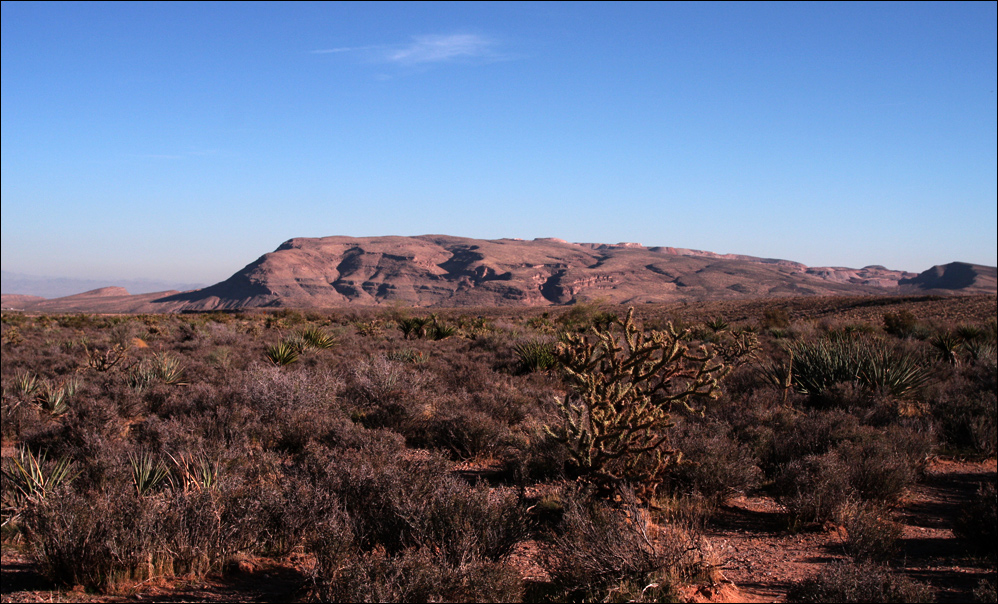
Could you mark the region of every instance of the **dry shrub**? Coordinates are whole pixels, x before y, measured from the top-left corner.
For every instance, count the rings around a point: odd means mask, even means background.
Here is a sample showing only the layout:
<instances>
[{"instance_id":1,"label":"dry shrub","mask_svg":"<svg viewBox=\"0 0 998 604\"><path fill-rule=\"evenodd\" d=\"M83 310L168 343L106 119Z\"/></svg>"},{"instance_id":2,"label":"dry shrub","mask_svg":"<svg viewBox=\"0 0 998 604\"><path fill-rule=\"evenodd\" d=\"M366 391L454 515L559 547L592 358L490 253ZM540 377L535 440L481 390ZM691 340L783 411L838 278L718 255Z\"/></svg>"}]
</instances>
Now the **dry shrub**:
<instances>
[{"instance_id":1,"label":"dry shrub","mask_svg":"<svg viewBox=\"0 0 998 604\"><path fill-rule=\"evenodd\" d=\"M965 506L954 527L954 533L976 554L988 557L993 561L998 553L998 513L996 513L996 483L992 480L981 483L972 500Z\"/></svg>"},{"instance_id":2,"label":"dry shrub","mask_svg":"<svg viewBox=\"0 0 998 604\"><path fill-rule=\"evenodd\" d=\"M890 558L898 550L898 542L902 535L902 526L890 518L888 510L878 505L869 503L849 503L840 508L840 520L847 532L848 537L845 543L846 552L856 561L868 561L883 562Z\"/></svg>"},{"instance_id":3,"label":"dry shrub","mask_svg":"<svg viewBox=\"0 0 998 604\"><path fill-rule=\"evenodd\" d=\"M670 492L694 493L720 502L730 494L747 490L758 484L761 472L749 448L733 438L727 425L717 421L693 422L686 421L675 429L669 445L683 453L682 462L666 471L666 484Z\"/></svg>"},{"instance_id":4,"label":"dry shrub","mask_svg":"<svg viewBox=\"0 0 998 604\"><path fill-rule=\"evenodd\" d=\"M157 525L158 544L163 550L161 557L171 562L173 574L199 577L219 569L228 557L235 551L249 547L252 542L249 529L256 527L246 526L256 514L242 506L228 506L238 501L230 501L228 495L210 488L191 492L170 492L162 502Z\"/></svg>"},{"instance_id":5,"label":"dry shrub","mask_svg":"<svg viewBox=\"0 0 998 604\"><path fill-rule=\"evenodd\" d=\"M341 555L338 542L330 548L331 554L317 553L318 562L315 577L315 599L319 601L390 602L520 602L522 591L522 582L517 571L506 563L483 560L473 556L456 563L425 547L414 547L391 556L380 550L345 556Z\"/></svg>"},{"instance_id":6,"label":"dry shrub","mask_svg":"<svg viewBox=\"0 0 998 604\"><path fill-rule=\"evenodd\" d=\"M81 585L89 589L106 590L122 583L155 575L158 566L164 561L155 557L157 538L154 531L158 516L155 501L138 499L121 490L110 490L87 497L68 490L54 494L28 507L24 515L22 524L31 556L48 578L57 583L69 586Z\"/></svg>"},{"instance_id":7,"label":"dry shrub","mask_svg":"<svg viewBox=\"0 0 998 604\"><path fill-rule=\"evenodd\" d=\"M991 579L985 579L981 580L973 592L974 597L974 601L983 604L987 604L998 601L998 593L996 593L996 584L994 574L993 572Z\"/></svg>"},{"instance_id":8,"label":"dry shrub","mask_svg":"<svg viewBox=\"0 0 998 604\"><path fill-rule=\"evenodd\" d=\"M371 428L387 428L402 434L411 447L440 449L452 457L461 459L492 454L508 446L511 440L510 424L523 419L524 398L511 386L509 376L497 376L487 366L461 358L451 359L452 354L444 360L438 359L439 355L417 368L408 363L392 361L380 356L358 363L353 372L353 383L345 396L355 409L354 414L364 426Z\"/></svg>"},{"instance_id":9,"label":"dry shrub","mask_svg":"<svg viewBox=\"0 0 998 604\"><path fill-rule=\"evenodd\" d=\"M328 372L303 369L299 371L283 371L275 367L266 367L255 370L245 387L244 394L246 402L257 415L259 423L264 432L262 436L266 447L291 452L301 452L309 441L335 429L344 416L337 398L343 386L342 381Z\"/></svg>"},{"instance_id":10,"label":"dry shrub","mask_svg":"<svg viewBox=\"0 0 998 604\"><path fill-rule=\"evenodd\" d=\"M418 403L424 394L423 390L428 381L427 375L414 369L406 363L391 360L379 355L357 363L353 370L352 383L344 397L356 408L355 412L366 427L383 427L397 429L403 427L411 415L417 412Z\"/></svg>"},{"instance_id":11,"label":"dry shrub","mask_svg":"<svg viewBox=\"0 0 998 604\"><path fill-rule=\"evenodd\" d=\"M427 464L407 462L398 458L392 466L351 468L340 486L341 496L354 518L363 541L385 547L391 552L415 546L433 544L447 552L449 557L456 559L473 552L490 559L497 559L507 554L523 534L526 524L516 500L508 495L490 494L486 487L471 489L431 460Z\"/></svg>"},{"instance_id":12,"label":"dry shrub","mask_svg":"<svg viewBox=\"0 0 998 604\"><path fill-rule=\"evenodd\" d=\"M778 471L787 464L808 456L822 455L832 450L841 442L853 439L861 430L859 420L854 416L841 409L832 409L827 411L813 410L801 414L785 413L774 418L777 423L773 427L774 434L771 443L771 448L765 458L768 471Z\"/></svg>"},{"instance_id":13,"label":"dry shrub","mask_svg":"<svg viewBox=\"0 0 998 604\"><path fill-rule=\"evenodd\" d=\"M883 315L884 331L891 335L901 338L906 338L914 335L919 325L918 319L910 311L904 310L900 310L896 312L888 312Z\"/></svg>"},{"instance_id":14,"label":"dry shrub","mask_svg":"<svg viewBox=\"0 0 998 604\"><path fill-rule=\"evenodd\" d=\"M508 555L530 528L519 498L510 490L491 490L483 485L472 488L449 472L448 464L441 457L404 450L399 442L372 441L357 449L329 451L314 450L314 463L323 467L326 488L337 496L343 507L326 511L324 516L332 525L314 530L309 546L318 559L315 580L317 597L324 601L512 601L520 598L521 585L517 573L507 565Z\"/></svg>"},{"instance_id":15,"label":"dry shrub","mask_svg":"<svg viewBox=\"0 0 998 604\"><path fill-rule=\"evenodd\" d=\"M28 506L23 518L22 527L32 556L51 580L66 585L78 585L101 591L113 590L130 583L160 576L182 575L196 578L220 569L230 554L251 548L255 544L259 530L259 505L254 497L229 485L191 490L167 490L156 495L140 496L123 481L102 490L81 493L64 489Z\"/></svg>"},{"instance_id":16,"label":"dry shrub","mask_svg":"<svg viewBox=\"0 0 998 604\"><path fill-rule=\"evenodd\" d=\"M523 435L523 442L506 460L506 474L515 476L522 481L538 481L563 479L566 475L566 466L569 461L569 456L563 444L551 436L538 429Z\"/></svg>"},{"instance_id":17,"label":"dry shrub","mask_svg":"<svg viewBox=\"0 0 998 604\"><path fill-rule=\"evenodd\" d=\"M405 436L409 446L441 449L455 458L464 459L488 454L500 449L511 441L509 426L471 404L467 396L427 396L422 405L422 412L410 414L402 424L395 427Z\"/></svg>"},{"instance_id":18,"label":"dry shrub","mask_svg":"<svg viewBox=\"0 0 998 604\"><path fill-rule=\"evenodd\" d=\"M901 426L891 426L882 432L865 426L856 441L846 442L838 447L839 454L849 469L850 484L863 499L890 502L896 502L908 487L915 483L924 468L931 444L930 438L923 433Z\"/></svg>"},{"instance_id":19,"label":"dry shrub","mask_svg":"<svg viewBox=\"0 0 998 604\"><path fill-rule=\"evenodd\" d=\"M942 392L932 403L932 412L942 440L950 448L964 451L983 456L995 456L998 435L998 398L993 390L973 392L961 391Z\"/></svg>"},{"instance_id":20,"label":"dry shrub","mask_svg":"<svg viewBox=\"0 0 998 604\"><path fill-rule=\"evenodd\" d=\"M785 466L776 479L777 499L787 510L792 526L798 527L812 523L821 523L833 519L839 507L847 501L850 495L849 469L834 451L823 455L813 455L791 462Z\"/></svg>"},{"instance_id":21,"label":"dry shrub","mask_svg":"<svg viewBox=\"0 0 998 604\"><path fill-rule=\"evenodd\" d=\"M549 571L555 586L562 598L572 601L655 601L676 599L675 585L704 578L710 568L703 542L695 531L687 531L677 523L660 527L649 523L647 516L631 494L624 492L622 505L614 506L579 491L565 492L561 531L554 539L554 546L557 553Z\"/></svg>"},{"instance_id":22,"label":"dry shrub","mask_svg":"<svg viewBox=\"0 0 998 604\"><path fill-rule=\"evenodd\" d=\"M892 573L887 569L867 562L861 563L834 563L816 576L794 583L788 592L787 602L814 603L831 602L854 603L887 603L930 602L934 600L932 592L927 586L910 580L903 576Z\"/></svg>"}]
</instances>

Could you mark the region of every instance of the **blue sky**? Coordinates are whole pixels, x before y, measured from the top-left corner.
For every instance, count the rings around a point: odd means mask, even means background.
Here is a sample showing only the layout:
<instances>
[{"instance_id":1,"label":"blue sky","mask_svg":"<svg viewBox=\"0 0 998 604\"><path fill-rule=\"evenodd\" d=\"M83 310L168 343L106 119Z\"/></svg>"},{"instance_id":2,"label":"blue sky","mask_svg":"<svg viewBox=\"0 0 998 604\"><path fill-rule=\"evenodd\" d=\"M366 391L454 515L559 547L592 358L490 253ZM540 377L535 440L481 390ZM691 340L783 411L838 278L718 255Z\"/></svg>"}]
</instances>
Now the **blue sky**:
<instances>
[{"instance_id":1,"label":"blue sky","mask_svg":"<svg viewBox=\"0 0 998 604\"><path fill-rule=\"evenodd\" d=\"M998 265L997 4L338 4L2 4L2 268L6 272L102 279L148 278L211 283L222 279L293 236L447 234L479 238L554 237L583 242L628 241L797 260L813 266L878 264L913 271L956 260Z\"/></svg>"}]
</instances>

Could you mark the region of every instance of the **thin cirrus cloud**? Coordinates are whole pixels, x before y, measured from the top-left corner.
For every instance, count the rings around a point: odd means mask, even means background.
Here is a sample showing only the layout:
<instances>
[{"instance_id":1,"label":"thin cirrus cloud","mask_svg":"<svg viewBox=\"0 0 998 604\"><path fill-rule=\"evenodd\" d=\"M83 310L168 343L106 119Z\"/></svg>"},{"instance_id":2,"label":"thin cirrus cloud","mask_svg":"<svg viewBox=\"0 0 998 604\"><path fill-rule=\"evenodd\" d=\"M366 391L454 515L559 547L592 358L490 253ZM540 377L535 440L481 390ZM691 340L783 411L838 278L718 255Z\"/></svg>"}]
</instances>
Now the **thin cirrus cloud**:
<instances>
[{"instance_id":1,"label":"thin cirrus cloud","mask_svg":"<svg viewBox=\"0 0 998 604\"><path fill-rule=\"evenodd\" d=\"M485 61L500 60L505 57L498 50L494 41L486 37L475 34L449 34L445 35L428 35L414 36L409 43L402 45L371 45L351 47L344 47L311 51L315 54L344 53L360 53L377 62L393 64L401 66L409 66L461 61Z\"/></svg>"}]
</instances>

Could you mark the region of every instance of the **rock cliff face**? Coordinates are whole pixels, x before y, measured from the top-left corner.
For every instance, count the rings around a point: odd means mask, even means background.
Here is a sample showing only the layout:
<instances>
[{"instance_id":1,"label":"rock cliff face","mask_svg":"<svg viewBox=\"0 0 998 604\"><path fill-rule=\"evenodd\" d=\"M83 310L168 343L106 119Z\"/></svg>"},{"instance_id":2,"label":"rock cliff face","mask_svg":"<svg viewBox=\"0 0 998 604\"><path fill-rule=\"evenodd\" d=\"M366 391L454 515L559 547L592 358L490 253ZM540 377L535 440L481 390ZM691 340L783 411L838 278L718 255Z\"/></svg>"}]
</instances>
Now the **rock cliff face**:
<instances>
[{"instance_id":1,"label":"rock cliff face","mask_svg":"<svg viewBox=\"0 0 998 604\"><path fill-rule=\"evenodd\" d=\"M996 289L995 268L958 263L933 268L919 275L873 266L856 269L837 267L811 268L796 262L668 247L645 247L636 243L603 244L585 243L579 244L551 238L528 241L511 239L481 240L439 235L412 237L347 237L297 238L288 241L219 284L193 291L131 296L119 288L33 303L42 311L161 312L269 307L331 307L353 305L401 304L411 306L557 305L592 300L630 304L687 300L815 295L876 295L924 292L951 293L993 293Z\"/></svg>"}]
</instances>

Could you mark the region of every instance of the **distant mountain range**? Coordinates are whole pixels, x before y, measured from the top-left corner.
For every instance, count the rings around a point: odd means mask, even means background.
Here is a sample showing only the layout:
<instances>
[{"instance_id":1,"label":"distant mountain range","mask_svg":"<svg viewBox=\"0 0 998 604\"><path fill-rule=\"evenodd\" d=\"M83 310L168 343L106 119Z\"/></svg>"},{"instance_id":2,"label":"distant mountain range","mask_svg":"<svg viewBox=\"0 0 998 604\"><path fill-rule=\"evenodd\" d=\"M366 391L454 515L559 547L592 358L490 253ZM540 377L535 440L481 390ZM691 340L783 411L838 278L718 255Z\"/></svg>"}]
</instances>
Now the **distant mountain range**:
<instances>
[{"instance_id":1,"label":"distant mountain range","mask_svg":"<svg viewBox=\"0 0 998 604\"><path fill-rule=\"evenodd\" d=\"M120 279L110 283L105 280L58 277L46 277L1 271L0 276L0 289L5 294L19 294L50 298L63 297L108 286L122 287L133 293L139 294L169 290L187 290L203 287L205 283L189 282L182 282L148 279Z\"/></svg>"},{"instance_id":2,"label":"distant mountain range","mask_svg":"<svg viewBox=\"0 0 998 604\"><path fill-rule=\"evenodd\" d=\"M55 299L3 295L2 307L39 312L165 312L254 308L370 306L385 304L432 307L512 305L531 306L570 304L590 300L632 304L689 300L835 295L898 295L920 293L961 294L998 292L997 268L958 262L936 266L918 274L872 266L857 269L841 267L807 267L799 262L667 247L647 247L634 243L602 244L568 242L554 238L482 240L440 235L412 237L336 237L291 239L219 284L186 292L173 291L132 295L118 286Z\"/></svg>"}]
</instances>

